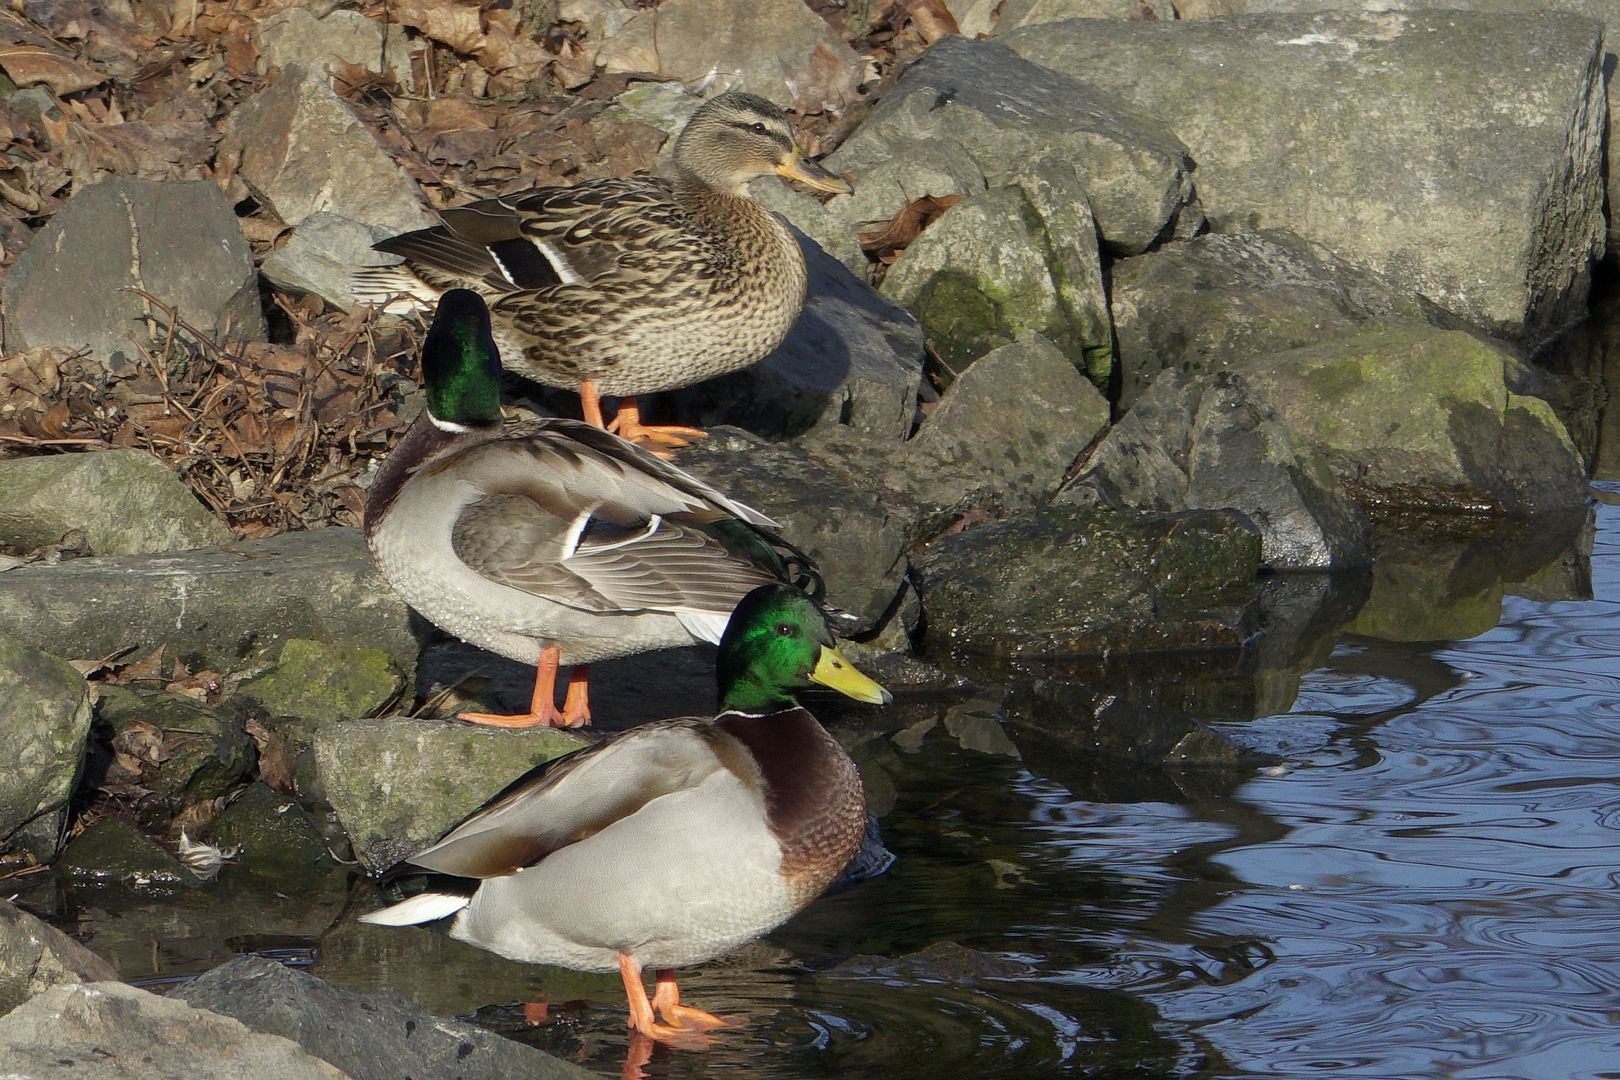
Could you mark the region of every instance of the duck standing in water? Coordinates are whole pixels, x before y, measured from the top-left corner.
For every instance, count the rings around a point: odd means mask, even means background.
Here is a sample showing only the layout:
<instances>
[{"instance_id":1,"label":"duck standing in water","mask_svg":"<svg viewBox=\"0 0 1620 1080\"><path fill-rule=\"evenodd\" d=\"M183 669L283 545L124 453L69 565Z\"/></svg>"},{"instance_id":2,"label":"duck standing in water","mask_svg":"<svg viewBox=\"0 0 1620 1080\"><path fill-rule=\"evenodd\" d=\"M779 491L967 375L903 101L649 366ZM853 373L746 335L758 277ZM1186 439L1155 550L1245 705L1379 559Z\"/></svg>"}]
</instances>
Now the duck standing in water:
<instances>
[{"instance_id":1,"label":"duck standing in water","mask_svg":"<svg viewBox=\"0 0 1620 1080\"><path fill-rule=\"evenodd\" d=\"M657 720L538 767L404 865L459 880L363 917L370 924L411 925L454 915L450 935L515 960L622 974L632 1028L653 1039L684 1046L704 1045L703 1033L727 1021L680 1003L673 969L706 961L769 932L805 907L829 885L857 851L865 826L865 807L859 774L845 751L795 699L796 692L820 683L861 701L887 703L890 694L842 659L822 611L799 590L772 584L752 591L740 602L720 644L717 672L722 710L716 717ZM641 976L646 966L656 969L656 993L649 999Z\"/></svg>"},{"instance_id":2,"label":"duck standing in water","mask_svg":"<svg viewBox=\"0 0 1620 1080\"><path fill-rule=\"evenodd\" d=\"M442 297L421 350L427 406L381 467L368 492L363 525L370 552L385 579L425 618L465 641L537 668L529 712L512 716L464 712L462 720L500 726L580 726L589 720L586 664L705 639L717 643L737 602L753 588L774 582L820 588L812 562L773 532L774 522L607 431L576 421L552 418L503 426L500 408L500 362L484 300L469 290L451 290ZM555 707L554 683L560 663L574 664L563 709Z\"/></svg>"},{"instance_id":3,"label":"duck standing in water","mask_svg":"<svg viewBox=\"0 0 1620 1080\"><path fill-rule=\"evenodd\" d=\"M488 199L438 212L443 224L389 238L375 248L405 258L398 266L365 268L354 275L354 289L363 301L392 303L385 311L424 308L453 286L482 293L492 308L495 334L511 370L543 385L580 391L585 420L654 447L679 446L704 433L696 429L642 425L634 396L688 385L754 364L775 349L801 312L807 274L799 244L783 223L744 194L748 182L771 172L828 192L850 192L849 184L803 156L784 112L761 97L734 91L705 102L692 116L675 142L673 179L654 177L609 178ZM602 394L621 399L613 425L603 425Z\"/></svg>"}]
</instances>

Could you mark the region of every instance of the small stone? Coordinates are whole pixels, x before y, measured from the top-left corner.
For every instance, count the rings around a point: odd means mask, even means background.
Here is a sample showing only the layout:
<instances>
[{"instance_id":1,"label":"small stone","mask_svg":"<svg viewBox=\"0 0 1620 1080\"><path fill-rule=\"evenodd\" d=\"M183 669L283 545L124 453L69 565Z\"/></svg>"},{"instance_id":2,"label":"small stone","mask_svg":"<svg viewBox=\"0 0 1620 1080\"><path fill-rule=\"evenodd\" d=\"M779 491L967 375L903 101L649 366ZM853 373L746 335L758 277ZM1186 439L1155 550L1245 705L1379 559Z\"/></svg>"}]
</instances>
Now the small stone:
<instances>
[{"instance_id":1,"label":"small stone","mask_svg":"<svg viewBox=\"0 0 1620 1080\"><path fill-rule=\"evenodd\" d=\"M229 877L244 876L258 879L286 893L307 893L333 886L332 877L346 872L331 854L309 815L294 801L260 782L249 785L210 825L209 837L214 845L235 852L224 873Z\"/></svg>"},{"instance_id":2,"label":"small stone","mask_svg":"<svg viewBox=\"0 0 1620 1080\"><path fill-rule=\"evenodd\" d=\"M414 85L410 51L404 26L370 18L358 11L334 10L319 18L297 6L258 20L255 31L260 73L294 64L330 75L346 67L391 77L407 93Z\"/></svg>"},{"instance_id":3,"label":"small stone","mask_svg":"<svg viewBox=\"0 0 1620 1080\"><path fill-rule=\"evenodd\" d=\"M359 717L373 716L396 698L404 688L404 680L385 650L370 648L348 648L295 637L284 642L278 659L269 671L239 685L237 695L262 707L273 716L297 719L297 728L305 739L322 726Z\"/></svg>"},{"instance_id":4,"label":"small stone","mask_svg":"<svg viewBox=\"0 0 1620 1080\"><path fill-rule=\"evenodd\" d=\"M82 768L91 721L91 704L84 680L70 664L9 636L0 634L0 761L7 763L0 771L0 850L26 849L46 862L58 851L67 806Z\"/></svg>"},{"instance_id":5,"label":"small stone","mask_svg":"<svg viewBox=\"0 0 1620 1080\"><path fill-rule=\"evenodd\" d=\"M169 693L141 696L114 686L105 690L98 707L98 722L108 734L108 742L117 747L125 733L140 726L164 748L161 760L143 764L142 782L170 801L173 807L221 797L233 788L252 770L255 758L253 745L240 719L227 716L186 695Z\"/></svg>"},{"instance_id":6,"label":"small stone","mask_svg":"<svg viewBox=\"0 0 1620 1080\"><path fill-rule=\"evenodd\" d=\"M79 833L65 848L56 862L55 870L64 883L83 886L113 886L144 893L166 893L197 882L197 878L168 851L141 833L132 825L117 818L103 817Z\"/></svg>"}]
</instances>

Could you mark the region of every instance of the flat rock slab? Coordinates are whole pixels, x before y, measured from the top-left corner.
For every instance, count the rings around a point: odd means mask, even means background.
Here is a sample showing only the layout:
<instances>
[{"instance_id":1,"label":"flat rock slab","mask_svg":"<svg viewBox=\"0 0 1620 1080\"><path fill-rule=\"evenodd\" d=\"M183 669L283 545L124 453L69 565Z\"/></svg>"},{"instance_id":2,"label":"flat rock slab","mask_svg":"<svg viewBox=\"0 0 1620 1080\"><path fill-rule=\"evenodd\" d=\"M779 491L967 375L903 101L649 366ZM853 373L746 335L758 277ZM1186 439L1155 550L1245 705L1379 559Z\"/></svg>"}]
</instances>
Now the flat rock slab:
<instances>
[{"instance_id":1,"label":"flat rock slab","mask_svg":"<svg viewBox=\"0 0 1620 1080\"><path fill-rule=\"evenodd\" d=\"M0 1016L50 987L62 984L118 980L118 972L110 963L59 931L9 903L0 899Z\"/></svg>"},{"instance_id":2,"label":"flat rock slab","mask_svg":"<svg viewBox=\"0 0 1620 1080\"><path fill-rule=\"evenodd\" d=\"M58 986L48 990L0 1018L0 1059L9 1075L25 1077L72 1077L76 1080L128 1080L132 1077L240 1080L249 1077L274 1077L278 1080L344 1080L343 1073L284 1038L252 1032L240 1022L120 983L106 981Z\"/></svg>"},{"instance_id":3,"label":"flat rock slab","mask_svg":"<svg viewBox=\"0 0 1620 1080\"><path fill-rule=\"evenodd\" d=\"M241 956L200 976L173 992L170 997L235 1019L255 1031L291 1039L313 1055L337 1067L354 1080L398 1080L402 1077L454 1077L458 1080L506 1080L515 1076L543 1080L585 1080L594 1074L521 1043L457 1020L438 1017L396 993L356 994L333 986L317 978L257 956Z\"/></svg>"},{"instance_id":4,"label":"flat rock slab","mask_svg":"<svg viewBox=\"0 0 1620 1080\"><path fill-rule=\"evenodd\" d=\"M58 543L71 529L81 531L92 554L121 555L174 551L230 543L232 536L228 528L206 509L166 464L149 452L135 449L117 449L0 461L0 543L27 549Z\"/></svg>"},{"instance_id":5,"label":"flat rock slab","mask_svg":"<svg viewBox=\"0 0 1620 1080\"><path fill-rule=\"evenodd\" d=\"M0 574L0 632L11 633L62 657L96 659L134 647L144 650L162 644L195 671L209 669L225 675L261 670L277 655L285 639L299 638L386 650L402 672L413 671L417 649L406 606L373 569L359 529L327 528L244 543L229 550L203 549L186 553L75 559L52 566L24 566Z\"/></svg>"},{"instance_id":6,"label":"flat rock slab","mask_svg":"<svg viewBox=\"0 0 1620 1080\"><path fill-rule=\"evenodd\" d=\"M904 73L863 122L826 162L834 171L855 173L856 195L834 199L828 208L852 225L889 219L911 199L924 195L970 194L1006 186L1037 157L1066 162L1086 178L1086 190L1102 241L1115 254L1138 252L1171 235L1193 235L1202 221L1185 148L1163 121L1084 77L1076 78L1027 62L999 43L948 37L932 47Z\"/></svg>"},{"instance_id":7,"label":"flat rock slab","mask_svg":"<svg viewBox=\"0 0 1620 1080\"><path fill-rule=\"evenodd\" d=\"M388 717L335 724L319 731L314 740L315 763L321 787L338 816L361 863L377 874L436 840L451 827L534 766L590 744L580 736L550 728L513 731L480 727L453 720Z\"/></svg>"},{"instance_id":8,"label":"flat rock slab","mask_svg":"<svg viewBox=\"0 0 1620 1080\"><path fill-rule=\"evenodd\" d=\"M1284 423L1318 451L1354 497L1368 507L1502 514L1517 517L1582 509L1588 496L1584 465L1563 426L1545 400L1508 391L1506 380L1509 358L1501 351L1462 332L1410 327L1377 330L1337 342L1254 358L1234 366Z\"/></svg>"},{"instance_id":9,"label":"flat rock slab","mask_svg":"<svg viewBox=\"0 0 1620 1080\"><path fill-rule=\"evenodd\" d=\"M843 425L880 440L898 444L911 434L925 356L923 332L916 320L902 308L885 299L810 240L798 234L809 276L805 307L779 349L748 369L698 384L669 397L689 420L706 427L731 423L775 440L821 427Z\"/></svg>"},{"instance_id":10,"label":"flat rock slab","mask_svg":"<svg viewBox=\"0 0 1620 1080\"><path fill-rule=\"evenodd\" d=\"M1235 514L1208 510L1166 515L1051 506L944 537L916 556L914 577L927 616L925 642L930 652L1007 656L1072 655L1238 647L1255 629L1252 609L1261 554L1261 537Z\"/></svg>"},{"instance_id":11,"label":"flat rock slab","mask_svg":"<svg viewBox=\"0 0 1620 1080\"><path fill-rule=\"evenodd\" d=\"M229 201L213 181L159 182L119 177L76 189L0 281L0 309L4 314L4 349L7 354L46 344L88 350L96 360L117 370L134 362L144 345L163 341L168 325L157 309L131 289L139 288L177 310L180 318L220 341L265 340L266 332L252 255Z\"/></svg>"},{"instance_id":12,"label":"flat rock slab","mask_svg":"<svg viewBox=\"0 0 1620 1080\"><path fill-rule=\"evenodd\" d=\"M84 680L70 664L7 635L0 634L0 760L6 763L0 771L0 851L20 846L49 861L59 846L67 806L79 778L91 721L91 704Z\"/></svg>"},{"instance_id":13,"label":"flat rock slab","mask_svg":"<svg viewBox=\"0 0 1620 1080\"><path fill-rule=\"evenodd\" d=\"M1197 22L1067 21L1027 27L997 39L1028 59L1102 87L1163 118L1196 160L1199 198L1216 231L1285 227L1493 331L1537 342L1584 312L1590 283L1589 262L1604 250L1602 159L1604 121L1602 27L1595 20L1563 14L1490 14L1455 12L1386 12L1377 14L1255 15Z\"/></svg>"}]
</instances>

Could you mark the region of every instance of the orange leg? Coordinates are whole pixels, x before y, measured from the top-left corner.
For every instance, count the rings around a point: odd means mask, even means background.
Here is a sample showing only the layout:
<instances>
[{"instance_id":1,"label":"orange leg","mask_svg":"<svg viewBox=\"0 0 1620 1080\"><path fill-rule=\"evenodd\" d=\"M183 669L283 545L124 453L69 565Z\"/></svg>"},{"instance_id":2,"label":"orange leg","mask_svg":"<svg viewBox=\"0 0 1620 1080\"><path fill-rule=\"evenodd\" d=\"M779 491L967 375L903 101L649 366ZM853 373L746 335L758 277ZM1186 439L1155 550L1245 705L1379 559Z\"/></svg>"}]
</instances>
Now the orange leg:
<instances>
[{"instance_id":1,"label":"orange leg","mask_svg":"<svg viewBox=\"0 0 1620 1080\"><path fill-rule=\"evenodd\" d=\"M688 445L694 440L708 438L707 433L697 428L681 426L664 426L646 425L641 422L639 408L633 395L620 399L614 420L608 425L607 429L665 459L670 456L666 448L680 448Z\"/></svg>"},{"instance_id":2,"label":"orange leg","mask_svg":"<svg viewBox=\"0 0 1620 1080\"><path fill-rule=\"evenodd\" d=\"M581 379L579 393L581 398L582 416L585 422L597 427L606 429L608 425L604 422L599 393L593 380Z\"/></svg>"},{"instance_id":3,"label":"orange leg","mask_svg":"<svg viewBox=\"0 0 1620 1080\"><path fill-rule=\"evenodd\" d=\"M674 972L668 968L656 971L655 990L651 1005L657 1014L672 1026L688 1031L700 1032L731 1025L737 1022L735 1018L723 1018L699 1009L681 1005Z\"/></svg>"},{"instance_id":4,"label":"orange leg","mask_svg":"<svg viewBox=\"0 0 1620 1080\"><path fill-rule=\"evenodd\" d=\"M555 646L541 650L536 670L536 678L529 711L524 714L509 715L465 712L459 714L459 718L469 723L506 728L525 728L547 725L557 727L577 727L588 721L589 715L585 702L583 669L577 665L570 679L570 686L563 713L557 710L554 703L555 682L560 662L560 652ZM577 698L574 684L576 677L579 682Z\"/></svg>"},{"instance_id":5,"label":"orange leg","mask_svg":"<svg viewBox=\"0 0 1620 1080\"><path fill-rule=\"evenodd\" d=\"M562 721L566 727L583 727L590 722L590 712L588 702L588 679L589 665L577 664L571 667L562 713Z\"/></svg>"},{"instance_id":6,"label":"orange leg","mask_svg":"<svg viewBox=\"0 0 1620 1080\"><path fill-rule=\"evenodd\" d=\"M621 951L618 955L618 963L629 1006L629 1026L648 1038L684 1049L702 1049L712 1044L713 1039L697 1030L660 1023L655 1017L653 1004L649 1000L643 983L640 965Z\"/></svg>"}]
</instances>

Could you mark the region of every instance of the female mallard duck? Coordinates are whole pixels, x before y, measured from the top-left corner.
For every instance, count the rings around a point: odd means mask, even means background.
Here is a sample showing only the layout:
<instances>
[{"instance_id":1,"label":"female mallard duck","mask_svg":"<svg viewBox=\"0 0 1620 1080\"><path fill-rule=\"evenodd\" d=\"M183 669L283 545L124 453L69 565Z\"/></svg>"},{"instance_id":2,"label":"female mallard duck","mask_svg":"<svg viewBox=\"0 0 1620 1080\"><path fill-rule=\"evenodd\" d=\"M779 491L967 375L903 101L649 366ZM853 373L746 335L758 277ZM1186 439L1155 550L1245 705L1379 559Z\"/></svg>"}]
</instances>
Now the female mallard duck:
<instances>
[{"instance_id":1,"label":"female mallard duck","mask_svg":"<svg viewBox=\"0 0 1620 1080\"><path fill-rule=\"evenodd\" d=\"M717 642L738 599L760 584L807 581L818 584L811 562L770 530L772 521L614 435L580 422L555 418L503 427L499 404L500 362L484 300L469 290L451 290L442 297L421 350L427 407L383 464L368 493L363 526L371 554L383 575L422 616L463 640L538 668L530 711L516 716L461 714L464 720L501 726L578 726L589 719L585 664L700 640ZM554 708L553 687L559 663L574 664L564 708Z\"/></svg>"},{"instance_id":2,"label":"female mallard duck","mask_svg":"<svg viewBox=\"0 0 1620 1080\"><path fill-rule=\"evenodd\" d=\"M531 771L425 851L406 860L407 866L463 879L458 890L433 889L362 918L364 922L407 926L455 915L450 935L517 961L621 973L629 1003L631 1027L656 1040L692 1044L724 1020L681 1004L672 969L702 962L765 934L811 903L851 859L861 842L866 817L860 780L852 760L793 695L816 682L866 702L887 703L889 694L842 659L822 613L807 596L789 587L764 585L741 600L720 644L717 673L723 711L715 719L672 718L629 730ZM656 993L649 1002L640 973L649 966L656 970Z\"/></svg>"},{"instance_id":3,"label":"female mallard duck","mask_svg":"<svg viewBox=\"0 0 1620 1080\"><path fill-rule=\"evenodd\" d=\"M406 298L403 310L424 306L452 286L480 291L491 305L497 338L512 370L543 385L579 391L586 421L603 426L599 395L621 398L612 430L632 441L679 447L701 430L642 425L633 396L687 385L745 367L767 356L785 336L803 305L807 277L800 248L786 226L743 193L747 182L772 172L825 191L849 192L848 183L803 157L784 112L751 93L731 92L710 100L695 112L675 142L673 180L651 177L612 178L494 198L439 212L443 224L384 240L375 249L405 257L402 265L361 270L354 278L361 299Z\"/></svg>"}]
</instances>

